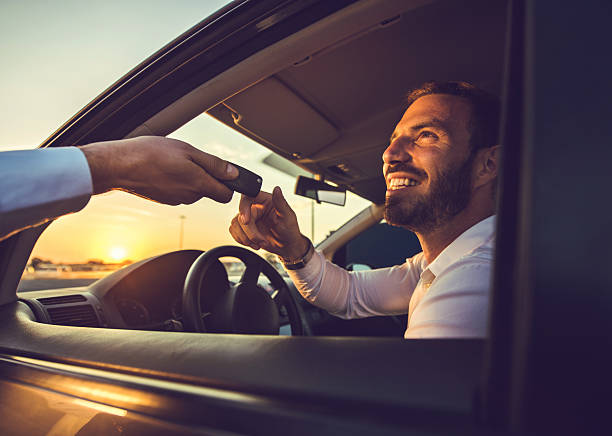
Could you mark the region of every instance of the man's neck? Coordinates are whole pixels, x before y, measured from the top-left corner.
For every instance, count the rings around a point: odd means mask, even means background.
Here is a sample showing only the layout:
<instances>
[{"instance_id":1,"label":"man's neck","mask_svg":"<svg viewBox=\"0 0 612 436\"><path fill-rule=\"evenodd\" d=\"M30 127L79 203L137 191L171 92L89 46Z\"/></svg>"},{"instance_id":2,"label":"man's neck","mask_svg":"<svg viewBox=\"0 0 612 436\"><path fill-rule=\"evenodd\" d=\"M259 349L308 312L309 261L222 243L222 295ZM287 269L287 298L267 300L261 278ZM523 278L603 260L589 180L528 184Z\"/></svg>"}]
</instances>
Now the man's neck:
<instances>
[{"instance_id":1,"label":"man's neck","mask_svg":"<svg viewBox=\"0 0 612 436\"><path fill-rule=\"evenodd\" d=\"M492 215L495 212L491 211L476 213L472 213L468 210L464 210L452 219L432 231L425 234L417 232L416 233L421 245L425 258L429 264L449 245L458 237L467 230L479 222Z\"/></svg>"}]
</instances>

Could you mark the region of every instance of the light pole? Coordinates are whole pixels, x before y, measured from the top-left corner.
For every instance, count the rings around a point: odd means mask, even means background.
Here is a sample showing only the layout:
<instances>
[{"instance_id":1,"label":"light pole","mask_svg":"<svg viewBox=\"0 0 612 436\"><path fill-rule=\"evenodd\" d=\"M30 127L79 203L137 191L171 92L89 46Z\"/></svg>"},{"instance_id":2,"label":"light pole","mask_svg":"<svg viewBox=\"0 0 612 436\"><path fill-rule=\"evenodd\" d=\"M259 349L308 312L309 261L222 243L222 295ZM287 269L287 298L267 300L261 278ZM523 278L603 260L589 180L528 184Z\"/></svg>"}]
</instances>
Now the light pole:
<instances>
[{"instance_id":1,"label":"light pole","mask_svg":"<svg viewBox=\"0 0 612 436\"><path fill-rule=\"evenodd\" d=\"M311 200L311 240L314 244L315 238L315 200Z\"/></svg>"},{"instance_id":2,"label":"light pole","mask_svg":"<svg viewBox=\"0 0 612 436\"><path fill-rule=\"evenodd\" d=\"M179 249L182 249L183 247L183 243L184 225L184 221L186 218L186 216L182 215L179 216L180 222L180 228L179 245Z\"/></svg>"}]
</instances>

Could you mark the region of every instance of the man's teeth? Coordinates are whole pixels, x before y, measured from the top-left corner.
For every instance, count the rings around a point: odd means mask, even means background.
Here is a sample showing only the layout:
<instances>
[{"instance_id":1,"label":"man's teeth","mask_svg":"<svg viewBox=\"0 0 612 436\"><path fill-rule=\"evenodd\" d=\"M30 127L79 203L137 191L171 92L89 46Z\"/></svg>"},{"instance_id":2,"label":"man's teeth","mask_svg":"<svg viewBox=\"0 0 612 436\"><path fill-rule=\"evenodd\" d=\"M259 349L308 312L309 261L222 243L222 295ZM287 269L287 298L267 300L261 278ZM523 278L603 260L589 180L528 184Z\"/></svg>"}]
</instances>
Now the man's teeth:
<instances>
[{"instance_id":1,"label":"man's teeth","mask_svg":"<svg viewBox=\"0 0 612 436\"><path fill-rule=\"evenodd\" d=\"M415 179L403 178L394 178L389 181L388 185L388 189L391 190L400 189L404 187L411 186L415 186L419 184Z\"/></svg>"}]
</instances>

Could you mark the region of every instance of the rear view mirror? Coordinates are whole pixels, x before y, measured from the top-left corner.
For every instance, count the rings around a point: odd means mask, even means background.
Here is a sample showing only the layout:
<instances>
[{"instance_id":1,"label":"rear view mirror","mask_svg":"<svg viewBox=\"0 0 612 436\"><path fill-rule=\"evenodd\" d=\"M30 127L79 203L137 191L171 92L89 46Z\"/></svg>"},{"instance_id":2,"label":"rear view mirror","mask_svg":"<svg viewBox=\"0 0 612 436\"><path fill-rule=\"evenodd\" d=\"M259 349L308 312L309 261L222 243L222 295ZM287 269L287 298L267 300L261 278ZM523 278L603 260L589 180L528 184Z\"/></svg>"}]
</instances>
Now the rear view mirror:
<instances>
[{"instance_id":1,"label":"rear view mirror","mask_svg":"<svg viewBox=\"0 0 612 436\"><path fill-rule=\"evenodd\" d=\"M295 188L295 194L316 200L319 203L323 202L343 206L345 205L346 195L346 190L343 188L334 186L325 182L302 176L298 176Z\"/></svg>"}]
</instances>

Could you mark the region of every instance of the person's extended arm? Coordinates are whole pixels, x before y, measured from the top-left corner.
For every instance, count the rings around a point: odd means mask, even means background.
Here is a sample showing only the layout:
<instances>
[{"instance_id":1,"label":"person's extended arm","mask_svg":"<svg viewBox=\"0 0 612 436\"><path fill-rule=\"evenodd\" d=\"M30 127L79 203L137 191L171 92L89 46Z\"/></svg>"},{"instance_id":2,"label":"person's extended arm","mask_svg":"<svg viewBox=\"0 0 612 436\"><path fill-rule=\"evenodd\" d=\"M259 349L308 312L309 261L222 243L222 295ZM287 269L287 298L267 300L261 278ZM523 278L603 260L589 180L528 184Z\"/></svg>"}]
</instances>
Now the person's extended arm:
<instances>
[{"instance_id":1,"label":"person's extended arm","mask_svg":"<svg viewBox=\"0 0 612 436\"><path fill-rule=\"evenodd\" d=\"M158 202L172 205L193 203L203 197L208 197L219 202L229 202L233 192L216 179L229 180L237 178L238 170L224 160L200 151L188 144L178 140L161 137L139 137L129 139L90 144L78 148L67 147L6 152L0 153L0 240L23 229L37 225L65 214L78 211L86 205L91 195L106 192L114 189L121 190Z\"/></svg>"},{"instance_id":2,"label":"person's extended arm","mask_svg":"<svg viewBox=\"0 0 612 436\"><path fill-rule=\"evenodd\" d=\"M421 268L419 255L401 266L362 272L348 272L326 260L321 253L316 252L304 268L288 271L298 290L308 301L340 317L349 318L406 313L412 291L418 281ZM285 200L279 188L275 188L273 195L263 192L255 199L242 197L240 205L240 213L231 221L230 232L236 241L256 249L263 248L278 255L289 262L300 257L307 251L309 242L300 232L295 214Z\"/></svg>"},{"instance_id":3,"label":"person's extended arm","mask_svg":"<svg viewBox=\"0 0 612 436\"><path fill-rule=\"evenodd\" d=\"M358 271L349 272L325 259L322 253L316 251L314 257L301 269L287 271L290 277L303 297L313 304L326 310L335 315L345 319L360 318L371 316L398 315L407 313L410 298L419 278L421 256L410 259L404 264L391 267L367 271Z\"/></svg>"}]
</instances>

